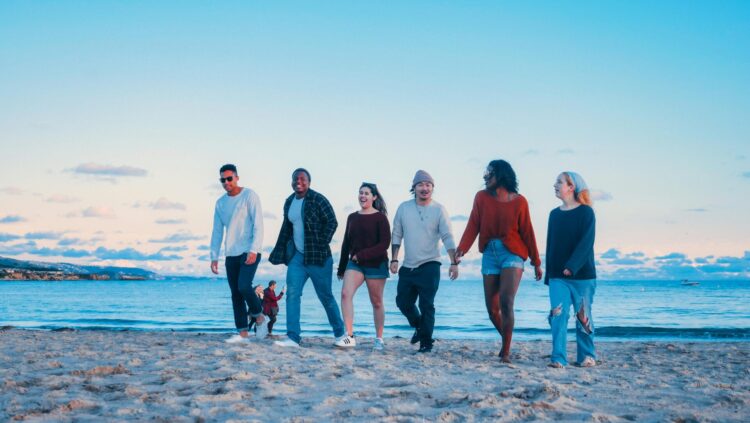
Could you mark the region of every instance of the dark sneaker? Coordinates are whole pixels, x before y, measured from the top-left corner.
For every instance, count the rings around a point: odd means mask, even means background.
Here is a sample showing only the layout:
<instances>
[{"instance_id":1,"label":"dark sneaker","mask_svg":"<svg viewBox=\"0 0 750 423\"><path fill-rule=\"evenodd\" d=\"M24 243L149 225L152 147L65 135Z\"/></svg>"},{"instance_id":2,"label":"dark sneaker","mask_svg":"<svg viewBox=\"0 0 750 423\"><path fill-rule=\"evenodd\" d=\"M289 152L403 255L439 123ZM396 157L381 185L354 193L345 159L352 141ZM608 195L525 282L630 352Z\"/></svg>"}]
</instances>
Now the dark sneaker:
<instances>
[{"instance_id":1,"label":"dark sneaker","mask_svg":"<svg viewBox=\"0 0 750 423\"><path fill-rule=\"evenodd\" d=\"M411 344L415 344L420 341L420 333L419 328L416 328L414 333L411 338L410 342Z\"/></svg>"},{"instance_id":2,"label":"dark sneaker","mask_svg":"<svg viewBox=\"0 0 750 423\"><path fill-rule=\"evenodd\" d=\"M418 353L430 353L432 350L432 345L423 345L419 347Z\"/></svg>"}]
</instances>

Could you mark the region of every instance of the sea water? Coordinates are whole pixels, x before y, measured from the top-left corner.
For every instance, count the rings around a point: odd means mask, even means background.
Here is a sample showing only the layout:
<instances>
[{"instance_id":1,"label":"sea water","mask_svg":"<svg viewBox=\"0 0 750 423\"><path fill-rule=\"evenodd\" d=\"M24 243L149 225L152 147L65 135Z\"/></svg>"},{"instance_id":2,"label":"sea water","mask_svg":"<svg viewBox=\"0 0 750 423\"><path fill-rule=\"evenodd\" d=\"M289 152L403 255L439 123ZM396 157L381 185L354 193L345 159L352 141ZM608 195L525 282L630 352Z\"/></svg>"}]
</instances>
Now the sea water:
<instances>
[{"instance_id":1,"label":"sea water","mask_svg":"<svg viewBox=\"0 0 750 423\"><path fill-rule=\"evenodd\" d=\"M232 332L234 327L229 287L225 279L172 279L157 281L0 281L0 326L40 329L72 328L94 330L163 330L213 332ZM680 281L607 281L599 280L592 309L597 340L647 339L652 340L701 340L750 341L750 281L702 281L696 286L683 285ZM499 340L485 310L482 281L477 280L443 281L435 299L436 315L435 338ZM550 333L547 319L550 307L547 287L541 282L523 281L515 301L515 340L549 339ZM304 336L331 336L331 330L311 282L307 282L303 295L301 322ZM385 337L409 337L413 331L395 305L396 278L387 281L384 295L386 311ZM363 284L355 298L355 333L359 336L373 336L374 328L367 289ZM285 300L281 299L275 334L285 333ZM333 287L334 297L340 298L341 282L334 279ZM279 281L276 292L280 293L285 282ZM570 319L570 329L574 328L574 318Z\"/></svg>"}]
</instances>

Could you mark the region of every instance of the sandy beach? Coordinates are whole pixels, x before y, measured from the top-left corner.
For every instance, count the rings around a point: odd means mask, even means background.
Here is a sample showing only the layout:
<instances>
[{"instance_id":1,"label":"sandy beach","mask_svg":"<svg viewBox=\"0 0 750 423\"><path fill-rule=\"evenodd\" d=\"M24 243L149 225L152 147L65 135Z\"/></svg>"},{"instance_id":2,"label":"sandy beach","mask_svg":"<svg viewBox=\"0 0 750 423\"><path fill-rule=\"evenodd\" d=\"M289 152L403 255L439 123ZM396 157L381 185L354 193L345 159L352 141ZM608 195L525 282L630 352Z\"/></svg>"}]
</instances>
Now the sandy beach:
<instances>
[{"instance_id":1,"label":"sandy beach","mask_svg":"<svg viewBox=\"0 0 750 423\"><path fill-rule=\"evenodd\" d=\"M750 343L600 342L597 368L548 369L549 342L516 342L513 365L499 364L496 342L439 340L432 354L416 355L406 339L388 339L385 354L371 351L371 339L362 339L355 350L336 350L331 347L332 338L306 338L300 350L281 349L264 340L236 346L223 343L227 335L171 332L43 331L7 329L0 331L0 420L57 421L147 420L170 421L338 421L353 418L366 421L418 422L548 420L613 422L622 421L748 421L750 417Z\"/></svg>"}]
</instances>

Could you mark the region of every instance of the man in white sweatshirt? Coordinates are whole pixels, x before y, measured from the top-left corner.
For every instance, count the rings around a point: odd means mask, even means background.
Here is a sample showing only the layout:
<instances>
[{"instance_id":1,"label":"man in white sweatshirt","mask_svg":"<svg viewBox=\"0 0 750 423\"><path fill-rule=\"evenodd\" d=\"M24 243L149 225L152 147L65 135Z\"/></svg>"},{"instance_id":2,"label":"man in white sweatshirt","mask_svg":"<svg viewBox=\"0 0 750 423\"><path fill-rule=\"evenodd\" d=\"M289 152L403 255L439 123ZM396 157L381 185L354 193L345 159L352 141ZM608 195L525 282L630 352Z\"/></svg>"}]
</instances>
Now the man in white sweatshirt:
<instances>
[{"instance_id":1,"label":"man in white sweatshirt","mask_svg":"<svg viewBox=\"0 0 750 423\"><path fill-rule=\"evenodd\" d=\"M267 335L267 323L262 312L262 305L255 293L252 283L261 258L261 251L263 236L263 215L259 196L252 190L238 185L239 178L236 167L230 163L220 167L220 181L226 192L216 202L210 250L212 272L218 275L218 261L225 228L226 234L224 250L227 277L231 293L235 325L239 333L229 338L226 342L231 343L247 342L249 338L248 330L249 326L248 313L257 323L256 336L259 340Z\"/></svg>"}]
</instances>

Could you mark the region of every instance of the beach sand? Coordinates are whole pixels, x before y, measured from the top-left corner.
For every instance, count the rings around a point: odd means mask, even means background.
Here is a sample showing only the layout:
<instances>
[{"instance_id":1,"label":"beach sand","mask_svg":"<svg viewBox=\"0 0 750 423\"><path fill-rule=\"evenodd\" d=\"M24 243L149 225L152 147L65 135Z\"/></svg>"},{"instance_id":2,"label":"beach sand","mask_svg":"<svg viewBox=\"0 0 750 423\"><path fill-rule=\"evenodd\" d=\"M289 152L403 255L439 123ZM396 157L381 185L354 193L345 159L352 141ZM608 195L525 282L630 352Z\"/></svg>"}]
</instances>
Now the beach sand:
<instances>
[{"instance_id":1,"label":"beach sand","mask_svg":"<svg viewBox=\"0 0 750 423\"><path fill-rule=\"evenodd\" d=\"M337 421L355 419L363 421L409 422L510 421L544 419L570 421L718 421L750 421L750 343L599 342L599 365L595 368L548 369L550 343L545 341L515 342L513 365L499 363L497 342L483 341L438 340L433 354L417 355L407 339L387 339L385 353L372 352L372 339L363 338L355 350L333 350L331 338L306 338L301 349L284 349L263 341L234 346L223 342L227 335L170 332L42 331L7 329L0 331L0 420L62 421L145 420L168 421ZM575 344L569 343L571 358Z\"/></svg>"}]
</instances>

